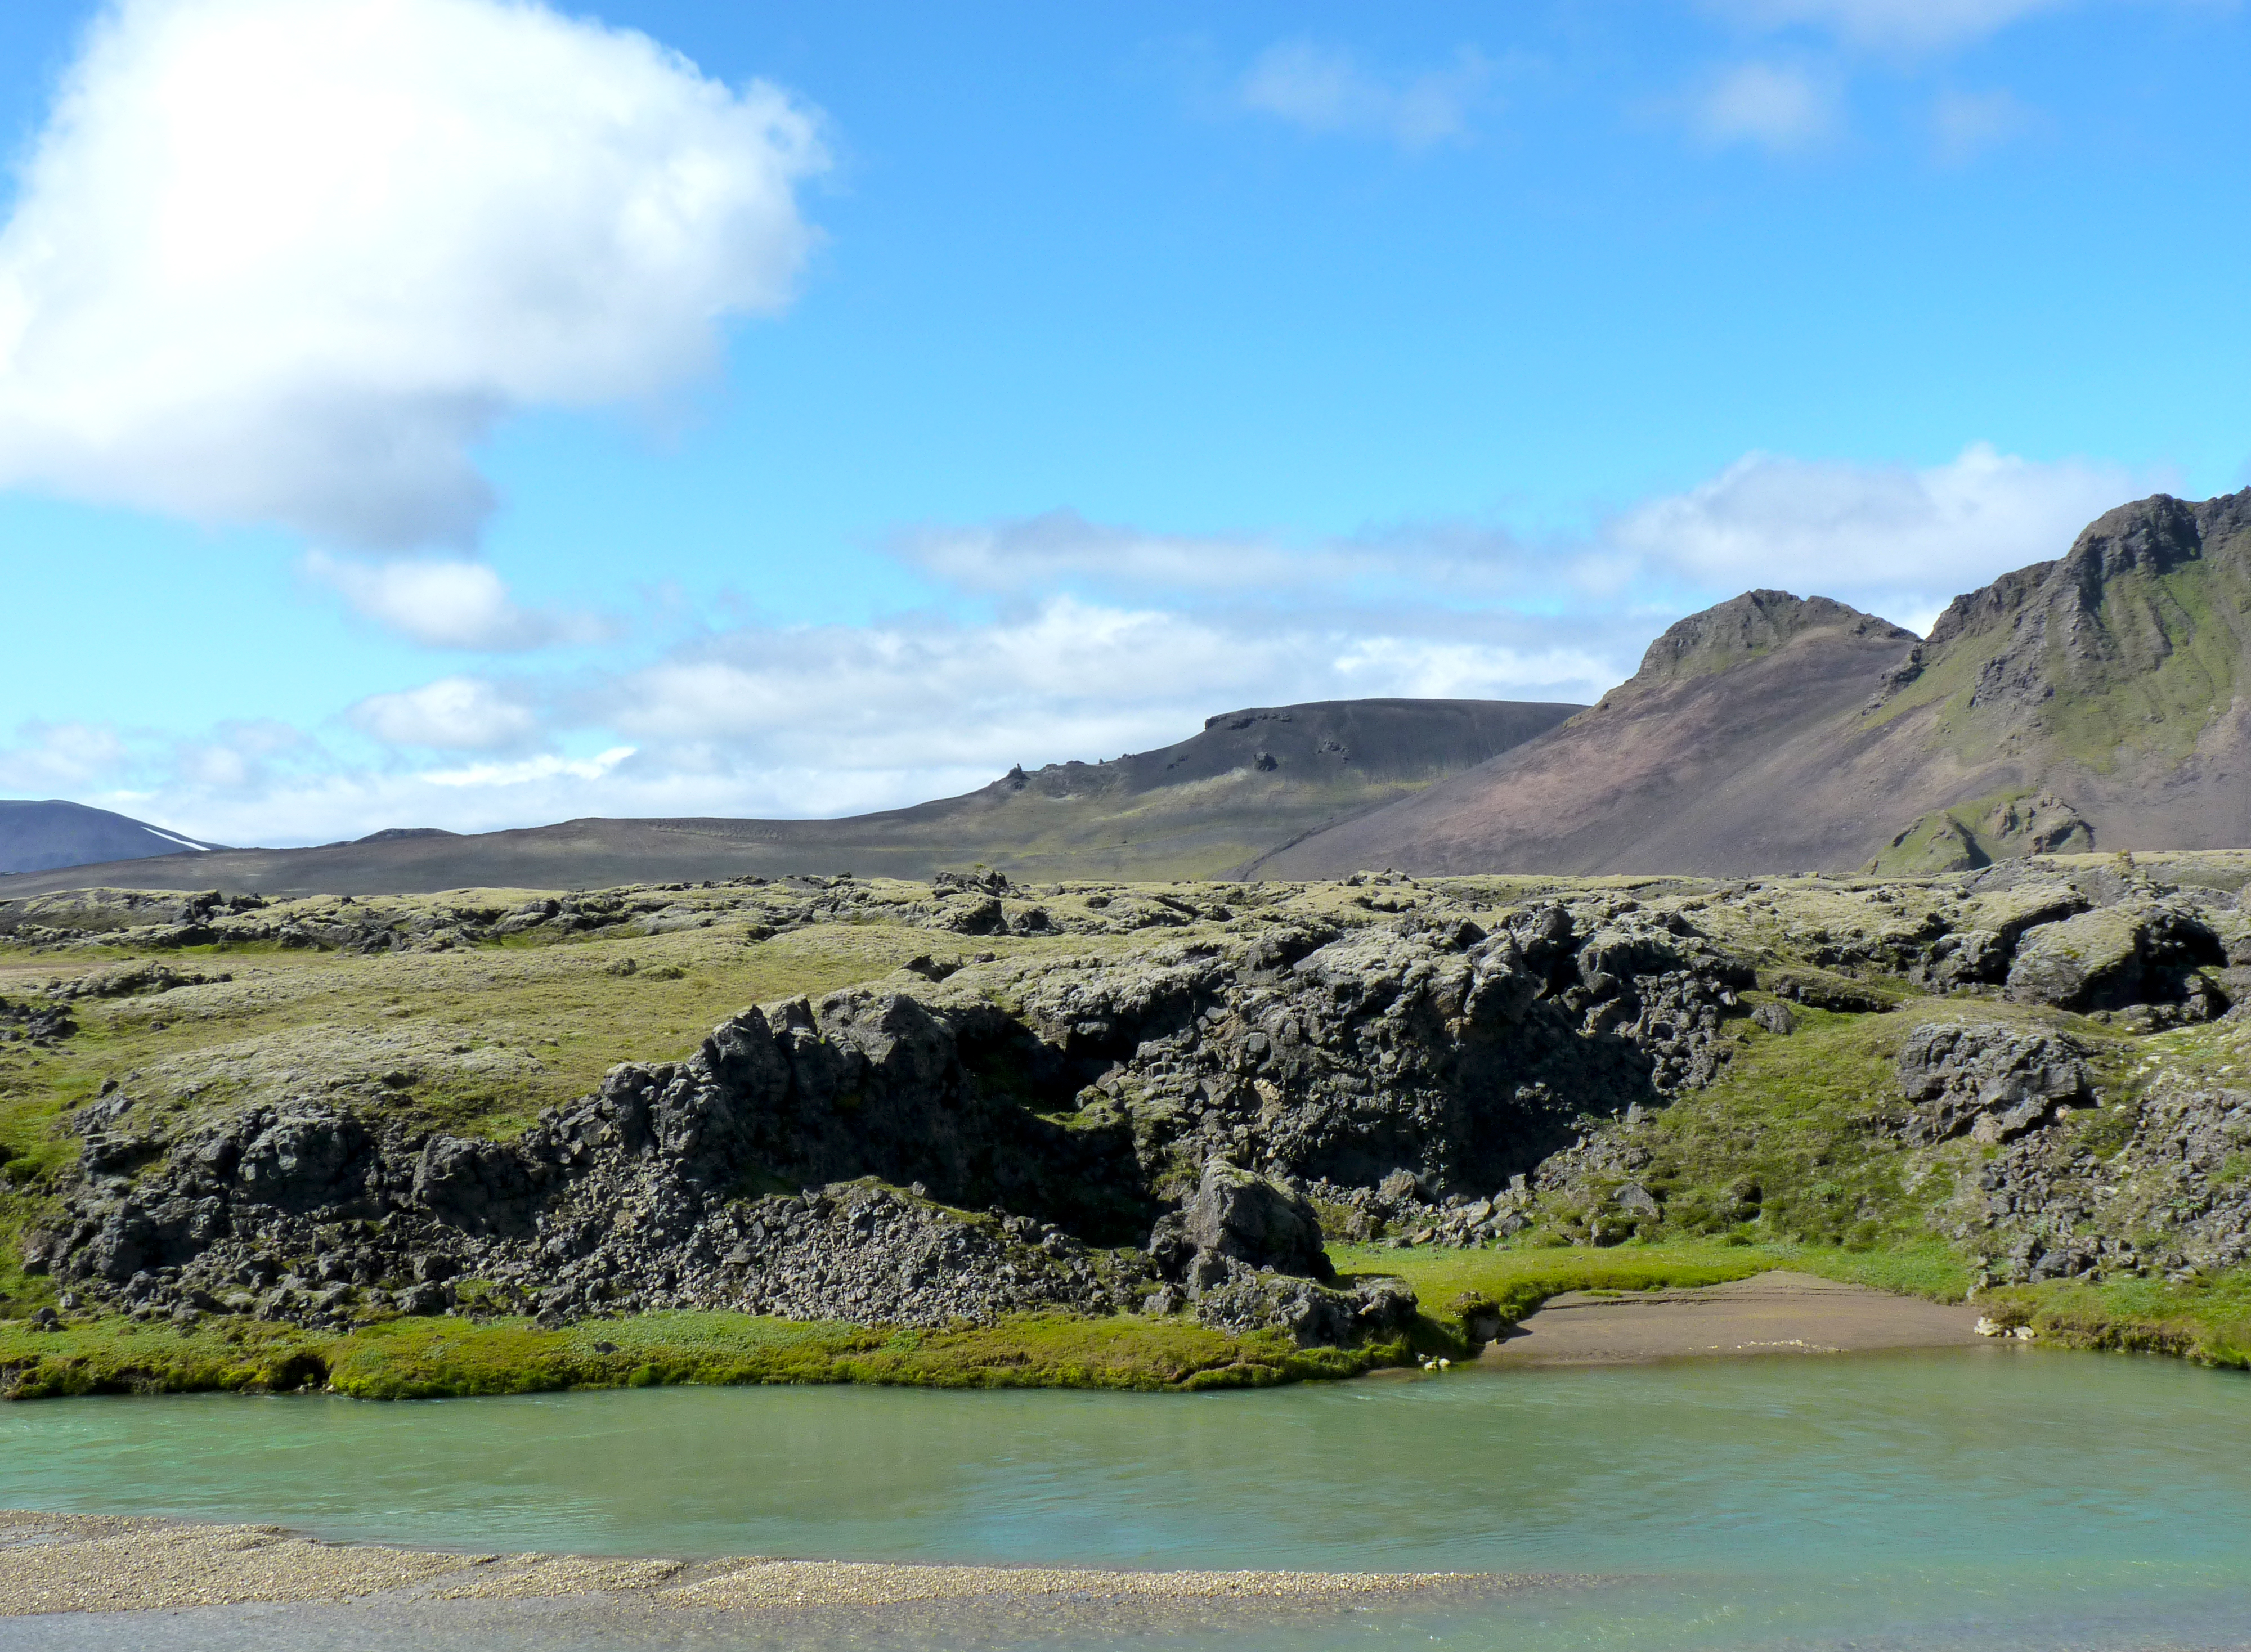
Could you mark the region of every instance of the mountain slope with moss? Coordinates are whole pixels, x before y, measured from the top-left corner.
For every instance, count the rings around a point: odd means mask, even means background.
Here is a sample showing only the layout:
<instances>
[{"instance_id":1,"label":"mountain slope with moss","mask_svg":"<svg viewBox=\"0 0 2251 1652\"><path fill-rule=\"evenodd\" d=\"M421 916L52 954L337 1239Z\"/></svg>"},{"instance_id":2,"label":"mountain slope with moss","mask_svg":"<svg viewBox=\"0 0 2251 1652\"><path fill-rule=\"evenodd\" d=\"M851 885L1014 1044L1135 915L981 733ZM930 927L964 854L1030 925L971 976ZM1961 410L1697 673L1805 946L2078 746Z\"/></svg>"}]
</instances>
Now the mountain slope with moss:
<instances>
[{"instance_id":1,"label":"mountain slope with moss","mask_svg":"<svg viewBox=\"0 0 2251 1652\"><path fill-rule=\"evenodd\" d=\"M1824 598L1756 591L1681 621L1652 644L1636 677L1550 733L1389 807L1337 824L1247 865L1257 876L1328 876L1376 864L1435 874L1488 871L1741 874L1785 867L1911 874L1977 867L2026 854L2168 847L2238 847L2251 838L2251 489L2193 504L2161 494L2116 508L2089 525L2061 559L2023 569L1952 602L1925 639Z\"/></svg>"}]
</instances>

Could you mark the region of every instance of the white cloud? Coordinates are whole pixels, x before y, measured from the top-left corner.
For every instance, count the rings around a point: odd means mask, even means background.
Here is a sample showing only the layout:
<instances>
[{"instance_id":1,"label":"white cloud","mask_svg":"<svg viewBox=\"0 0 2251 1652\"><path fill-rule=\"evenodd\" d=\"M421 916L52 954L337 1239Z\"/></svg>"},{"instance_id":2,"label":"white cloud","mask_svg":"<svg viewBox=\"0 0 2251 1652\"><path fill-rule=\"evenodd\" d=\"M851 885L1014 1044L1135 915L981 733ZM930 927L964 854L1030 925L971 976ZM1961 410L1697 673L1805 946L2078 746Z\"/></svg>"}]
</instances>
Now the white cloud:
<instances>
[{"instance_id":1,"label":"white cloud","mask_svg":"<svg viewBox=\"0 0 2251 1652\"><path fill-rule=\"evenodd\" d=\"M514 763L477 764L458 770L425 771L415 778L425 784L469 790L515 787L563 777L585 781L600 780L635 752L634 747L623 746L610 749L590 759L576 760L549 754Z\"/></svg>"},{"instance_id":2,"label":"white cloud","mask_svg":"<svg viewBox=\"0 0 2251 1652\"><path fill-rule=\"evenodd\" d=\"M337 591L358 615L426 646L495 652L521 651L555 644L598 641L608 635L611 628L598 617L528 609L515 604L498 572L482 563L454 560L377 560L338 557L317 551L308 554L303 564L308 575Z\"/></svg>"},{"instance_id":3,"label":"white cloud","mask_svg":"<svg viewBox=\"0 0 2251 1652\"><path fill-rule=\"evenodd\" d=\"M2036 114L2005 88L1979 93L1947 90L1936 96L1929 114L1934 151L1942 161L1957 165L2032 131L2038 122Z\"/></svg>"},{"instance_id":4,"label":"white cloud","mask_svg":"<svg viewBox=\"0 0 2251 1652\"><path fill-rule=\"evenodd\" d=\"M1885 50L1926 51L1946 48L1985 38L2033 13L2056 9L2065 0L1708 0L1709 8L1745 26L1764 30L1807 25L1835 35L1853 45Z\"/></svg>"},{"instance_id":5,"label":"white cloud","mask_svg":"<svg viewBox=\"0 0 2251 1652\"><path fill-rule=\"evenodd\" d=\"M530 0L116 0L97 20L27 161L14 214L0 235L0 482L211 521L284 523L338 543L387 548L470 542L493 501L472 450L513 408L648 401L711 365L723 317L782 307L815 237L799 214L795 186L825 165L814 114L763 81L733 93L644 36L568 18Z\"/></svg>"},{"instance_id":6,"label":"white cloud","mask_svg":"<svg viewBox=\"0 0 2251 1652\"><path fill-rule=\"evenodd\" d=\"M0 788L12 794L38 796L52 791L82 789L115 771L126 759L126 746L114 729L99 724L31 722L17 727L16 745L0 749Z\"/></svg>"},{"instance_id":7,"label":"white cloud","mask_svg":"<svg viewBox=\"0 0 2251 1652\"><path fill-rule=\"evenodd\" d=\"M1616 680L1607 650L1586 647L1573 627L1516 626L1486 616L1433 614L1332 619L1252 612L1188 612L1052 598L1023 615L975 626L929 619L872 626L736 632L618 681L587 714L641 742L648 757L834 772L904 773L924 766L993 777L1012 764L1087 758L1169 744L1195 732L1208 715L1239 705L1393 695L1585 699Z\"/></svg>"},{"instance_id":8,"label":"white cloud","mask_svg":"<svg viewBox=\"0 0 2251 1652\"><path fill-rule=\"evenodd\" d=\"M1835 135L1841 122L1842 93L1834 79L1803 66L1752 61L1735 66L1718 74L1690 100L1689 118L1692 130L1707 143L1720 148L1749 142L1777 152L1794 152L1818 147Z\"/></svg>"},{"instance_id":9,"label":"white cloud","mask_svg":"<svg viewBox=\"0 0 2251 1652\"><path fill-rule=\"evenodd\" d=\"M396 824L481 830L590 815L828 816L908 804L982 785L1008 767L1149 750L1191 736L1212 713L1245 705L1385 695L1590 702L1631 671L1650 639L1682 614L1756 586L1832 596L1921 630L1950 598L2012 569L2062 555L2088 520L2169 480L2085 461L2039 462L1977 444L1936 466L1863 464L1751 453L1697 486L1641 502L1572 535L1528 543L1479 523L1406 523L1297 547L1264 535L1158 535L1063 513L982 528L925 529L900 542L926 570L960 578L989 615L906 614L862 625L738 627L687 641L639 666L509 680L468 673L359 702L346 721L393 749L376 763L244 727L197 744L121 739L106 729L25 729L0 776L56 775L41 791L83 795L133 787L136 812L210 841L330 840ZM1188 578L1196 563L1227 554L1257 574Z\"/></svg>"},{"instance_id":10,"label":"white cloud","mask_svg":"<svg viewBox=\"0 0 2251 1652\"><path fill-rule=\"evenodd\" d=\"M488 750L520 744L540 731L536 711L483 679L453 675L411 690L373 695L353 707L346 715L352 723L385 744L461 750Z\"/></svg>"},{"instance_id":11,"label":"white cloud","mask_svg":"<svg viewBox=\"0 0 2251 1652\"><path fill-rule=\"evenodd\" d=\"M1922 468L1805 460L1764 453L1748 454L1711 480L1683 493L1648 501L1608 523L1600 536L1631 577L1657 571L1721 594L1766 584L1853 601L1920 631L1945 601L2015 568L2061 556L2088 521L2162 480L2112 466L2074 460L2037 463L1978 442L1946 464Z\"/></svg>"},{"instance_id":12,"label":"white cloud","mask_svg":"<svg viewBox=\"0 0 2251 1652\"><path fill-rule=\"evenodd\" d=\"M1389 79L1365 71L1349 52L1303 40L1277 43L1262 52L1245 73L1236 92L1243 108L1278 118L1313 133L1369 135L1385 138L1410 152L1470 136L1470 114L1488 87L1493 67L1475 48L1462 47L1449 67Z\"/></svg>"}]
</instances>

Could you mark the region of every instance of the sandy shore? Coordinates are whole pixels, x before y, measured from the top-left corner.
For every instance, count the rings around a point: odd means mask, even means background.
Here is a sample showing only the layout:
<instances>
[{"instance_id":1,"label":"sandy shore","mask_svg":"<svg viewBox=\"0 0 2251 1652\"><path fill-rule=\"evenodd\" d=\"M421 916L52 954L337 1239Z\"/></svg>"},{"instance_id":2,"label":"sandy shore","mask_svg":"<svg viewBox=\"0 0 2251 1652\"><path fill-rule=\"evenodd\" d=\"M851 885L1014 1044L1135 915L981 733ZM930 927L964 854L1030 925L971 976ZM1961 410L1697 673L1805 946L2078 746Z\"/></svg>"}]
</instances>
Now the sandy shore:
<instances>
[{"instance_id":1,"label":"sandy shore","mask_svg":"<svg viewBox=\"0 0 2251 1652\"><path fill-rule=\"evenodd\" d=\"M1574 1292L1555 1297L1479 1356L1482 1365L1512 1367L1636 1363L1693 1356L1827 1353L1980 1344L1977 1310L1898 1296L1778 1269L1712 1287L1617 1294Z\"/></svg>"},{"instance_id":2,"label":"sandy shore","mask_svg":"<svg viewBox=\"0 0 2251 1652\"><path fill-rule=\"evenodd\" d=\"M171 1611L260 1603L528 1601L570 1597L632 1597L637 1603L743 1612L938 1603L1336 1602L1439 1591L1492 1592L1541 1580L1479 1574L1200 1571L1119 1571L1068 1568L922 1566L738 1558L692 1561L576 1556L474 1554L320 1541L276 1527L199 1524L139 1518L0 1512L0 1615Z\"/></svg>"}]
</instances>

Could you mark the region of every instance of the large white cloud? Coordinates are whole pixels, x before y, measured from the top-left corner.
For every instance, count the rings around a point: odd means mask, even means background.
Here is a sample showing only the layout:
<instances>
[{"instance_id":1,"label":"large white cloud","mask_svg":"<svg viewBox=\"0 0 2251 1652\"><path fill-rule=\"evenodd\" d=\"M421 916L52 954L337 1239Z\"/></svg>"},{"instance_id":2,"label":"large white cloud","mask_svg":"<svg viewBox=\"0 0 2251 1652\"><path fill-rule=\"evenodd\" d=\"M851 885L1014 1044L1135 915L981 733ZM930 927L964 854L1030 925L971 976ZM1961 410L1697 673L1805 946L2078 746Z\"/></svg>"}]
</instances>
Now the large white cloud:
<instances>
[{"instance_id":1,"label":"large white cloud","mask_svg":"<svg viewBox=\"0 0 2251 1652\"><path fill-rule=\"evenodd\" d=\"M468 542L493 501L472 450L509 409L655 398L713 363L722 318L784 305L814 238L796 203L796 186L825 164L814 114L771 84L730 91L647 37L564 17L529 0L119 0L96 20L25 164L15 213L0 235L0 482L211 521L281 522L334 543L375 548Z\"/></svg>"}]
</instances>

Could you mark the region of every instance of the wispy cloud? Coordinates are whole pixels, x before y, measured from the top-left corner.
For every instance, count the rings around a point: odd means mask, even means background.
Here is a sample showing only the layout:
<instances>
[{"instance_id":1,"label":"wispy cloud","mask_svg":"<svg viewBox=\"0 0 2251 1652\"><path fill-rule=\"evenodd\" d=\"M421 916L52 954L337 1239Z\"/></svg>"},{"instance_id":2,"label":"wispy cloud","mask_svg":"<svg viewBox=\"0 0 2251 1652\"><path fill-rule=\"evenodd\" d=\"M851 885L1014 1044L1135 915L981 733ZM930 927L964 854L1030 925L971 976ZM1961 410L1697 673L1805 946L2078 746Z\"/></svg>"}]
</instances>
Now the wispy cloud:
<instances>
[{"instance_id":1,"label":"wispy cloud","mask_svg":"<svg viewBox=\"0 0 2251 1652\"><path fill-rule=\"evenodd\" d=\"M377 695L359 702L346 714L349 721L373 737L391 746L484 751L519 745L540 733L540 719L537 710L489 680L460 675L444 678L412 689Z\"/></svg>"},{"instance_id":2,"label":"wispy cloud","mask_svg":"<svg viewBox=\"0 0 2251 1652\"><path fill-rule=\"evenodd\" d=\"M77 791L100 782L121 767L127 758L127 747L114 729L92 722L28 722L17 728L13 744L0 749L0 788L18 795L41 797L52 792Z\"/></svg>"},{"instance_id":3,"label":"wispy cloud","mask_svg":"<svg viewBox=\"0 0 2251 1652\"><path fill-rule=\"evenodd\" d=\"M359 617L426 646L488 652L516 652L559 644L600 641L613 633L615 626L600 616L527 608L514 602L499 574L486 563L459 560L345 558L318 551L308 554L303 564L308 576L337 592Z\"/></svg>"},{"instance_id":4,"label":"wispy cloud","mask_svg":"<svg viewBox=\"0 0 2251 1652\"><path fill-rule=\"evenodd\" d=\"M1471 114L1488 93L1494 66L1473 47L1463 46L1446 66L1389 76L1369 71L1348 50L1306 40L1292 40L1271 45L1254 61L1236 87L1240 107L1313 132L1378 137L1411 152L1466 140L1472 135Z\"/></svg>"},{"instance_id":5,"label":"wispy cloud","mask_svg":"<svg viewBox=\"0 0 2251 1652\"><path fill-rule=\"evenodd\" d=\"M2120 501L2171 480L2084 460L2033 462L1978 442L1945 464L1922 467L1808 460L1752 453L1699 487L1635 507L1605 526L1600 539L1634 577L1663 577L1678 588L1723 591L1767 584L1839 597L1921 631L1949 599L2012 569L2062 555L2086 522Z\"/></svg>"},{"instance_id":6,"label":"wispy cloud","mask_svg":"<svg viewBox=\"0 0 2251 1652\"><path fill-rule=\"evenodd\" d=\"M723 317L782 307L814 241L795 190L825 165L816 114L771 84L730 91L642 35L568 18L532 0L121 0L100 13L31 150L0 246L0 483L211 522L281 523L336 545L388 548L470 544L494 501L473 450L516 408L648 402L713 363Z\"/></svg>"},{"instance_id":7,"label":"wispy cloud","mask_svg":"<svg viewBox=\"0 0 2251 1652\"><path fill-rule=\"evenodd\" d=\"M1803 26L1833 36L1853 45L1890 52L1922 52L1954 47L1988 38L2030 15L2058 9L2068 0L1707 0L1707 9L1742 25L1764 31Z\"/></svg>"},{"instance_id":8,"label":"wispy cloud","mask_svg":"<svg viewBox=\"0 0 2251 1652\"><path fill-rule=\"evenodd\" d=\"M1687 107L1691 131L1714 149L1749 143L1778 153L1801 152L1819 147L1835 137L1842 127L1844 93L1840 82L1830 73L1806 65L1771 62L1747 62L1721 70L1692 94Z\"/></svg>"},{"instance_id":9,"label":"wispy cloud","mask_svg":"<svg viewBox=\"0 0 2251 1652\"><path fill-rule=\"evenodd\" d=\"M1940 161L1959 165L2033 132L2040 122L2037 114L2005 88L1973 93L1951 89L1942 91L1934 100L1929 114L1933 151Z\"/></svg>"}]
</instances>

